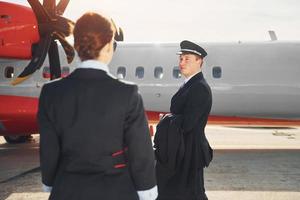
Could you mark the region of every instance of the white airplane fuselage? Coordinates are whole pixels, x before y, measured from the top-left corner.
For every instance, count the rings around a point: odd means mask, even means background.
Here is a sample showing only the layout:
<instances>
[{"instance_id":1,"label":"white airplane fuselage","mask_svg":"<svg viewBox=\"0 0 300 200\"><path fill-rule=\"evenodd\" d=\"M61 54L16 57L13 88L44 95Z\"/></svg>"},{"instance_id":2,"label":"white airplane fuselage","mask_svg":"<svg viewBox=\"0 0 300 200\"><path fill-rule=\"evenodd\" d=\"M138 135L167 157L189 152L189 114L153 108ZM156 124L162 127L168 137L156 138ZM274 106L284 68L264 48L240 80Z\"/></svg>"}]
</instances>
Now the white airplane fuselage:
<instances>
[{"instance_id":1,"label":"white airplane fuselage","mask_svg":"<svg viewBox=\"0 0 300 200\"><path fill-rule=\"evenodd\" d=\"M262 43L214 43L200 44L206 49L208 53L202 68L205 77L212 89L213 99L213 103L211 115L226 116L275 118L300 119L300 43L268 42ZM178 65L178 44L125 44L119 46L117 51L111 64L111 72L115 74L118 66L125 66L128 70L126 79L134 82L138 84L145 103L146 110L168 112L172 95L175 93L183 82L183 77L179 79L174 79L172 69ZM135 75L136 66L143 66L145 69L145 79L138 79ZM154 77L154 69L158 66L163 67L163 76L161 80ZM213 67L218 67L222 70L220 78L214 78L213 73Z\"/></svg>"},{"instance_id":2,"label":"white airplane fuselage","mask_svg":"<svg viewBox=\"0 0 300 200\"><path fill-rule=\"evenodd\" d=\"M293 121L300 125L300 42L284 42L274 41L275 42L240 43L201 43L208 53L202 68L205 77L212 90L213 100L211 116L275 119L280 119ZM169 43L163 44L157 43L120 43L109 66L111 74L128 81L134 82L139 85L139 89L144 101L145 110L153 112L169 112L170 101L172 96L178 89L183 82L183 78L178 73L178 57L176 53L179 49L179 43ZM14 78L22 71L29 61L25 60L10 60L6 59L0 61L0 135L17 134L22 128L12 130L12 125L19 126L31 116L30 124L34 124L38 98L42 85L50 80L43 77L43 68L49 66L47 58L43 67L30 78L23 83L16 86L9 85L13 78L6 78L7 67L14 67ZM60 56L62 66L68 66L72 72L78 65L79 61L78 56L69 66L64 56ZM28 132L30 128L26 127L23 133ZM60 48L60 55L64 54Z\"/></svg>"}]
</instances>

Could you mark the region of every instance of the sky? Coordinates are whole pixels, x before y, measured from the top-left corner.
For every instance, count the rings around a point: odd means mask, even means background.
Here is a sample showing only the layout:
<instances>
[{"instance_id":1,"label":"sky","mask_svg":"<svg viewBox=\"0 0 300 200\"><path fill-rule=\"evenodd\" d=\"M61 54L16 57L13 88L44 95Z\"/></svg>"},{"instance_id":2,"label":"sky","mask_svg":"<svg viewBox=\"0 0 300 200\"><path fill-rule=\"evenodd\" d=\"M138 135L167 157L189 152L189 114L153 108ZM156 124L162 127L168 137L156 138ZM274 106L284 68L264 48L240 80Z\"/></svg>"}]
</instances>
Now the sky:
<instances>
[{"instance_id":1,"label":"sky","mask_svg":"<svg viewBox=\"0 0 300 200\"><path fill-rule=\"evenodd\" d=\"M268 33L269 30L274 30L279 40L300 40L300 0L146 0L71 0L65 12L64 16L75 21L83 14L88 11L96 11L111 16L114 20L124 31L125 37L125 41L132 42L178 42L185 39L200 42L252 41L266 41L270 40ZM6 1L23 4L28 5L26 0L6 0Z\"/></svg>"}]
</instances>

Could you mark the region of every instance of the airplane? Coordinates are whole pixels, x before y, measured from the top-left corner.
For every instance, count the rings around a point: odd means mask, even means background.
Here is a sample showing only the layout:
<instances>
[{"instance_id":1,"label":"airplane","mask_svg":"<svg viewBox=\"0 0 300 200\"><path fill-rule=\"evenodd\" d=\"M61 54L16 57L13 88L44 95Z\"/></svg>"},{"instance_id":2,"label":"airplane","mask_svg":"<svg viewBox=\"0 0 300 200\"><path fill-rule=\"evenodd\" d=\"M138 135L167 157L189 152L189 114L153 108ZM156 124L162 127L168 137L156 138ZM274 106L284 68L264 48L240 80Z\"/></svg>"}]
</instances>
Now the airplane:
<instances>
[{"instance_id":1,"label":"airplane","mask_svg":"<svg viewBox=\"0 0 300 200\"><path fill-rule=\"evenodd\" d=\"M300 59L298 55L300 51L300 41L279 41L273 36L271 41L255 42L244 42L200 43L209 52L202 68L205 77L212 89L213 103L211 114L209 118L209 124L256 126L300 126ZM51 61L51 56L45 56L39 66L31 65L33 48L41 37L37 32L36 40L31 39L25 48L22 42L28 38L21 38L22 33L16 30L18 26L25 26L28 21L21 21L10 24L9 29L14 31L7 31L9 22L14 17L4 13L2 9L5 2L0 2L0 40L2 44L0 50L0 135L4 136L8 143L14 143L25 142L28 136L38 132L36 116L39 94L42 86L53 79L67 76L75 69L79 62L79 58L64 46L71 47L63 41L63 45L57 47L59 58L59 68L55 70L60 73L53 72ZM111 73L117 78L136 83L142 96L149 123L157 123L160 114L169 112L170 100L172 96L179 88L183 81L178 65L178 57L175 53L179 51L179 43L133 43L119 42L112 61L109 65ZM29 12L34 13L29 8L15 4L10 4L12 10L21 9L16 13ZM20 83L16 82L29 65L34 67ZM15 43L14 47L5 45L6 38ZM115 41L123 41L123 32L119 29L120 34ZM27 58L19 53L20 48L27 52ZM33 22L31 17L31 24L35 25L39 22ZM4 50L11 48L9 52Z\"/></svg>"}]
</instances>

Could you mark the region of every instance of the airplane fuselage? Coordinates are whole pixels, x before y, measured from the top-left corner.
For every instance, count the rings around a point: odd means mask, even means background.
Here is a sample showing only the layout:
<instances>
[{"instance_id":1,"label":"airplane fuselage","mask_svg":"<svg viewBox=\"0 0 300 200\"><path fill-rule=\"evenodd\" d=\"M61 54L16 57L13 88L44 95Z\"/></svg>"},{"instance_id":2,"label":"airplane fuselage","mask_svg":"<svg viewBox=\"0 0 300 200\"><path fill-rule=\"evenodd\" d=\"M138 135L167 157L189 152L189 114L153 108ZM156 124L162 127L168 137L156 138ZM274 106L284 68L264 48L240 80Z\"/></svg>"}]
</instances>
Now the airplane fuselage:
<instances>
[{"instance_id":1,"label":"airplane fuselage","mask_svg":"<svg viewBox=\"0 0 300 200\"><path fill-rule=\"evenodd\" d=\"M290 121L300 125L300 47L300 42L276 42L242 43L201 43L208 53L202 68L205 77L212 89L213 103L211 117L240 118L259 118L277 120ZM139 85L139 89L144 101L145 109L149 112L157 114L161 112L169 112L170 100L172 96L178 89L183 82L178 66L178 57L176 53L179 49L178 43L168 43L164 44L154 43L120 43L110 64L110 72L118 78L133 82ZM45 69L49 66L47 58L42 68L29 79L17 86L11 86L10 83L24 68L28 64L29 60L0 60L0 135L32 133L37 131L35 114L37 110L38 98L42 85L50 80L45 74ZM70 72L74 70L80 61L77 57L69 66L61 55L61 62L63 67L69 68ZM7 74L8 67L13 68L13 74ZM59 54L63 54L61 48Z\"/></svg>"},{"instance_id":2,"label":"airplane fuselage","mask_svg":"<svg viewBox=\"0 0 300 200\"><path fill-rule=\"evenodd\" d=\"M206 49L208 53L202 68L205 77L212 89L213 99L213 103L211 115L249 117L272 118L300 119L300 58L298 54L300 53L300 43L268 42L262 43L214 43L200 44ZM170 99L183 82L183 77L178 79L174 77L174 68L178 67L178 56L175 54L178 50L178 44L125 44L119 46L111 65L111 73L116 74L118 67L123 66L128 69L125 79L132 81L138 84L147 110L169 112ZM136 67L143 67L145 72L144 78L139 79L136 75ZM155 70L158 66L163 69L162 77L155 78ZM126 63L122 60L126 58Z\"/></svg>"}]
</instances>

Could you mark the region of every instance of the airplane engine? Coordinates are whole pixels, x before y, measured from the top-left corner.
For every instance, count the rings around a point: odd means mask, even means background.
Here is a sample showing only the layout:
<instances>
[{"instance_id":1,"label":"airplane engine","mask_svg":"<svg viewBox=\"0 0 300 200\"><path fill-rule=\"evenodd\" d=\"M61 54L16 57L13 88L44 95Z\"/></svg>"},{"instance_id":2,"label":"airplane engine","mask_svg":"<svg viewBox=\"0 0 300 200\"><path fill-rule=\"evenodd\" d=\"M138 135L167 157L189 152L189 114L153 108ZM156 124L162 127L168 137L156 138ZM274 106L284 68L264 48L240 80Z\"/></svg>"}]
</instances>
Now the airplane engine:
<instances>
[{"instance_id":1,"label":"airplane engine","mask_svg":"<svg viewBox=\"0 0 300 200\"><path fill-rule=\"evenodd\" d=\"M40 39L39 32L35 15L31 8L20 5L4 2L0 2L0 57L5 58L27 59L31 59L32 55L32 50L33 44L37 43Z\"/></svg>"},{"instance_id":2,"label":"airplane engine","mask_svg":"<svg viewBox=\"0 0 300 200\"><path fill-rule=\"evenodd\" d=\"M74 49L65 38L71 35L75 24L73 21L62 16L70 0L60 0L57 4L55 0L43 0L43 4L38 0L27 0L31 8L20 5L4 2L0 2L0 57L5 58L27 59L31 60L25 68L11 84L16 85L26 80L37 70L41 68L47 55L49 56L50 74L50 79L52 80L61 77L61 69L57 42L58 40L65 52L69 64L73 61L75 54ZM117 31L114 40L115 38L114 48L116 48L116 41L123 41L124 38L122 29L115 26L114 22L112 21Z\"/></svg>"}]
</instances>

